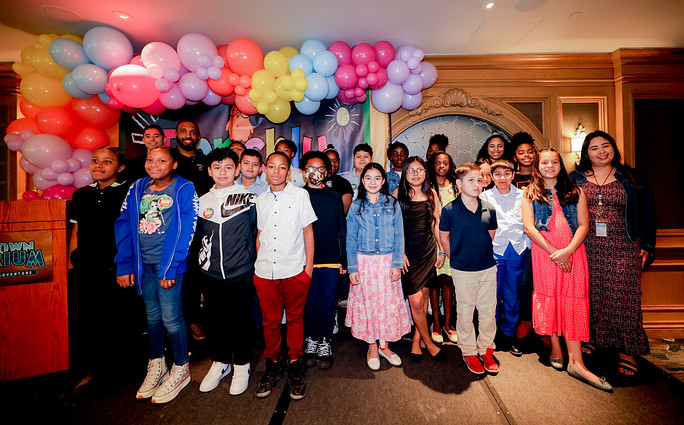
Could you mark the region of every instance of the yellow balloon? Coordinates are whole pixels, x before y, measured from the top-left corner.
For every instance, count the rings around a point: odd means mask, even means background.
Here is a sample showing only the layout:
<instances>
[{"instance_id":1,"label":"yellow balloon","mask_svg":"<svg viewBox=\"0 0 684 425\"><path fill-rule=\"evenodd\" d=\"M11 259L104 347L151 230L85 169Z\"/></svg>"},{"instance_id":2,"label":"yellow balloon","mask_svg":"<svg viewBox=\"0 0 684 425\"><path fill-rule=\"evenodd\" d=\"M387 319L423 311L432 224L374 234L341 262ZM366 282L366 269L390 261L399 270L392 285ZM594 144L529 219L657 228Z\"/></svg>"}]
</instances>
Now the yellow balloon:
<instances>
[{"instance_id":1,"label":"yellow balloon","mask_svg":"<svg viewBox=\"0 0 684 425\"><path fill-rule=\"evenodd\" d=\"M267 103L272 104L276 103L278 101L278 97L275 92L276 91L271 90L266 92L265 93L264 97Z\"/></svg>"},{"instance_id":2,"label":"yellow balloon","mask_svg":"<svg viewBox=\"0 0 684 425\"><path fill-rule=\"evenodd\" d=\"M291 75L287 74L278 78L277 82L280 82L281 87L285 90L291 91L294 87L294 80Z\"/></svg>"},{"instance_id":3,"label":"yellow balloon","mask_svg":"<svg viewBox=\"0 0 684 425\"><path fill-rule=\"evenodd\" d=\"M31 59L31 66L39 73L49 78L61 80L69 71L55 63L51 57L48 49L37 49Z\"/></svg>"},{"instance_id":4,"label":"yellow balloon","mask_svg":"<svg viewBox=\"0 0 684 425\"><path fill-rule=\"evenodd\" d=\"M305 74L303 70L299 68L297 68L291 72L292 76L292 77L296 79L301 79L305 78Z\"/></svg>"},{"instance_id":5,"label":"yellow balloon","mask_svg":"<svg viewBox=\"0 0 684 425\"><path fill-rule=\"evenodd\" d=\"M280 77L288 72L288 58L282 53L278 51L270 51L264 59L264 67L266 71L270 74L275 77Z\"/></svg>"},{"instance_id":6,"label":"yellow balloon","mask_svg":"<svg viewBox=\"0 0 684 425\"><path fill-rule=\"evenodd\" d=\"M306 90L308 86L306 79L296 79L295 82L295 89L302 92Z\"/></svg>"},{"instance_id":7,"label":"yellow balloon","mask_svg":"<svg viewBox=\"0 0 684 425\"><path fill-rule=\"evenodd\" d=\"M260 102L264 99L263 95L263 91L259 89L256 89L252 88L249 92L249 97L252 101L253 104Z\"/></svg>"},{"instance_id":8,"label":"yellow balloon","mask_svg":"<svg viewBox=\"0 0 684 425\"><path fill-rule=\"evenodd\" d=\"M291 93L292 99L293 101L298 102L302 101L304 97L304 92L302 91L293 90Z\"/></svg>"},{"instance_id":9,"label":"yellow balloon","mask_svg":"<svg viewBox=\"0 0 684 425\"><path fill-rule=\"evenodd\" d=\"M20 54L22 62L29 64L30 64L32 58L37 49L33 44L22 49L21 54Z\"/></svg>"},{"instance_id":10,"label":"yellow balloon","mask_svg":"<svg viewBox=\"0 0 684 425\"><path fill-rule=\"evenodd\" d=\"M257 112L258 112L263 115L267 114L268 113L270 109L270 105L267 102L263 101L256 104Z\"/></svg>"},{"instance_id":11,"label":"yellow balloon","mask_svg":"<svg viewBox=\"0 0 684 425\"><path fill-rule=\"evenodd\" d=\"M265 90L272 90L275 80L273 76L264 70L257 70L252 76L252 87Z\"/></svg>"},{"instance_id":12,"label":"yellow balloon","mask_svg":"<svg viewBox=\"0 0 684 425\"><path fill-rule=\"evenodd\" d=\"M31 104L40 108L53 107L61 107L66 106L70 102L72 98L63 88L61 80L51 79L35 72L27 75L23 78L20 84L20 91L23 97Z\"/></svg>"},{"instance_id":13,"label":"yellow balloon","mask_svg":"<svg viewBox=\"0 0 684 425\"><path fill-rule=\"evenodd\" d=\"M49 48L49 46L52 42L58 38L59 38L59 35L50 33L52 34L43 34L38 37L38 44L44 48Z\"/></svg>"},{"instance_id":14,"label":"yellow balloon","mask_svg":"<svg viewBox=\"0 0 684 425\"><path fill-rule=\"evenodd\" d=\"M295 48L288 46L286 46L278 50L288 58L288 60L299 53Z\"/></svg>"},{"instance_id":15,"label":"yellow balloon","mask_svg":"<svg viewBox=\"0 0 684 425\"><path fill-rule=\"evenodd\" d=\"M83 41L82 37L72 34L64 34L59 37L60 38L66 38L74 40L80 43L81 45L83 42Z\"/></svg>"},{"instance_id":16,"label":"yellow balloon","mask_svg":"<svg viewBox=\"0 0 684 425\"><path fill-rule=\"evenodd\" d=\"M290 103L279 99L279 100L274 103L276 104L270 105L269 113L265 114L267 119L273 123L278 124L283 122L287 120L291 113L291 108Z\"/></svg>"},{"instance_id":17,"label":"yellow balloon","mask_svg":"<svg viewBox=\"0 0 684 425\"><path fill-rule=\"evenodd\" d=\"M12 67L13 71L18 74L22 76L23 79L26 75L27 75L34 72L33 68L28 64L23 62L15 62Z\"/></svg>"}]
</instances>

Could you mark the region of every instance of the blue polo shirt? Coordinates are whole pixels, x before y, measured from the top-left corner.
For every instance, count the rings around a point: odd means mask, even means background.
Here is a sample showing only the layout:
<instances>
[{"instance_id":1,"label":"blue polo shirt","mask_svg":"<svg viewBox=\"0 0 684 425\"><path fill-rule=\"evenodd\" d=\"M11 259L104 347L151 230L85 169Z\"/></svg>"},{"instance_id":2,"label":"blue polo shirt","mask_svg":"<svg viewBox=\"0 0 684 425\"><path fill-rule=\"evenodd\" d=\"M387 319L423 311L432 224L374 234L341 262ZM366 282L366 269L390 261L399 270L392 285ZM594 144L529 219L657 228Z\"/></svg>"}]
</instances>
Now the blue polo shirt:
<instances>
[{"instance_id":1,"label":"blue polo shirt","mask_svg":"<svg viewBox=\"0 0 684 425\"><path fill-rule=\"evenodd\" d=\"M496 265L493 254L493 245L489 230L497 230L496 210L492 204L478 198L478 207L475 213L471 212L463 203L460 194L455 200L445 206L442 210L439 227L440 231L450 232L450 263L452 268L461 271L483 271Z\"/></svg>"}]
</instances>

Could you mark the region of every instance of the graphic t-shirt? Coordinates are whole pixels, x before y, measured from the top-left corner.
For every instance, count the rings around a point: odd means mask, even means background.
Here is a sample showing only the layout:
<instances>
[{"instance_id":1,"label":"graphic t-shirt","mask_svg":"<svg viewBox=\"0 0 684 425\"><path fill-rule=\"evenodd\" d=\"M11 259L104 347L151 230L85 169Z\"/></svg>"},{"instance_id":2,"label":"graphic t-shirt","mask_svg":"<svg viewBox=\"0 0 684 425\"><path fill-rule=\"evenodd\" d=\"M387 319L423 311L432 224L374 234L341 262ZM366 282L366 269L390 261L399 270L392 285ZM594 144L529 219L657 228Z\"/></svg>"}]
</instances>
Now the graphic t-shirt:
<instances>
[{"instance_id":1,"label":"graphic t-shirt","mask_svg":"<svg viewBox=\"0 0 684 425\"><path fill-rule=\"evenodd\" d=\"M155 191L150 189L151 182L146 186L140 201L140 205L139 226L138 231L143 263L148 264L159 264L161 259L161 254L167 230L174 217L174 197L176 185L176 179L172 183L164 189L160 191Z\"/></svg>"}]
</instances>

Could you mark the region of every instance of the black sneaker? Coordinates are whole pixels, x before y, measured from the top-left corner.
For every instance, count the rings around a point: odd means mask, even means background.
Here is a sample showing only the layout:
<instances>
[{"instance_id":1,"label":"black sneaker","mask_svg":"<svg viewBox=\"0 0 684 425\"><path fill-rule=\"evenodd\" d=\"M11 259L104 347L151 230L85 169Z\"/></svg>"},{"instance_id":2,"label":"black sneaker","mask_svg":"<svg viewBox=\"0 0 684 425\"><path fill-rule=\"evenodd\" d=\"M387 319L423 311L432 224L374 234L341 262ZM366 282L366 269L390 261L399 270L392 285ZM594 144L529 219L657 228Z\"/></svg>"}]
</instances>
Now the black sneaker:
<instances>
[{"instance_id":1,"label":"black sneaker","mask_svg":"<svg viewBox=\"0 0 684 425\"><path fill-rule=\"evenodd\" d=\"M300 360L295 360L289 364L287 372L288 383L290 388L290 397L294 400L299 400L303 398L306 394L306 384L304 379L303 374L302 368Z\"/></svg>"},{"instance_id":2,"label":"black sneaker","mask_svg":"<svg viewBox=\"0 0 684 425\"><path fill-rule=\"evenodd\" d=\"M282 370L279 363L273 361L269 359L266 359L266 370L256 389L256 396L260 398L264 398L269 396L272 392L275 387L282 376Z\"/></svg>"},{"instance_id":3,"label":"black sneaker","mask_svg":"<svg viewBox=\"0 0 684 425\"><path fill-rule=\"evenodd\" d=\"M303 356L304 363L307 368L315 366L316 362L317 362L318 342L308 335L305 339L305 344Z\"/></svg>"},{"instance_id":4,"label":"black sneaker","mask_svg":"<svg viewBox=\"0 0 684 425\"><path fill-rule=\"evenodd\" d=\"M329 369L332 365L333 361L331 343L329 338L322 337L318 343L317 357L319 364L319 369L324 370Z\"/></svg>"},{"instance_id":5,"label":"black sneaker","mask_svg":"<svg viewBox=\"0 0 684 425\"><path fill-rule=\"evenodd\" d=\"M523 352L519 347L520 340L516 341L512 341L512 342L509 347L509 353L517 357L521 357L523 353Z\"/></svg>"}]
</instances>

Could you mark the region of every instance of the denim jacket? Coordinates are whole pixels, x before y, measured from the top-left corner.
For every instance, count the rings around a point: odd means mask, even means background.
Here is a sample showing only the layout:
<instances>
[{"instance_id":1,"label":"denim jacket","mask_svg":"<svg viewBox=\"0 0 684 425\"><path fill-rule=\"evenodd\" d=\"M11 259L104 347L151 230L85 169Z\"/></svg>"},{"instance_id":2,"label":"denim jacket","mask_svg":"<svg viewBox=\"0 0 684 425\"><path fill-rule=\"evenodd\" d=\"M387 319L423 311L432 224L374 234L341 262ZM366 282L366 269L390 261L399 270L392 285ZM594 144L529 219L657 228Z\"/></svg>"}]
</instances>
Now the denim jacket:
<instances>
[{"instance_id":1,"label":"denim jacket","mask_svg":"<svg viewBox=\"0 0 684 425\"><path fill-rule=\"evenodd\" d=\"M357 254L378 255L392 254L392 268L403 268L404 246L404 235L401 208L392 196L381 195L376 203L370 203L366 198L361 215L359 213L361 206L361 200L357 199L353 202L347 215L347 250L348 272L353 273L358 272Z\"/></svg>"},{"instance_id":2,"label":"denim jacket","mask_svg":"<svg viewBox=\"0 0 684 425\"><path fill-rule=\"evenodd\" d=\"M387 181L390 195L397 187L398 187L400 182L401 177L390 165L390 169L387 173Z\"/></svg>"},{"instance_id":3,"label":"denim jacket","mask_svg":"<svg viewBox=\"0 0 684 425\"><path fill-rule=\"evenodd\" d=\"M616 179L622 186L626 194L627 200L625 214L627 235L631 241L640 240L642 249L650 253L654 253L656 238L656 219L655 204L649 187L646 181L641 174L634 169L627 166L616 167L615 175ZM571 179L579 186L581 187L588 181L585 175L577 171L573 171L570 175ZM652 254L649 259L649 264L654 257Z\"/></svg>"},{"instance_id":4,"label":"denim jacket","mask_svg":"<svg viewBox=\"0 0 684 425\"><path fill-rule=\"evenodd\" d=\"M548 205L537 201L533 202L535 229L542 231L549 231L548 226L552 217L553 211L553 195L551 191L547 189L547 195ZM577 204L569 204L565 205L561 205L562 210L568 224L574 236L578 226L577 211Z\"/></svg>"}]
</instances>

